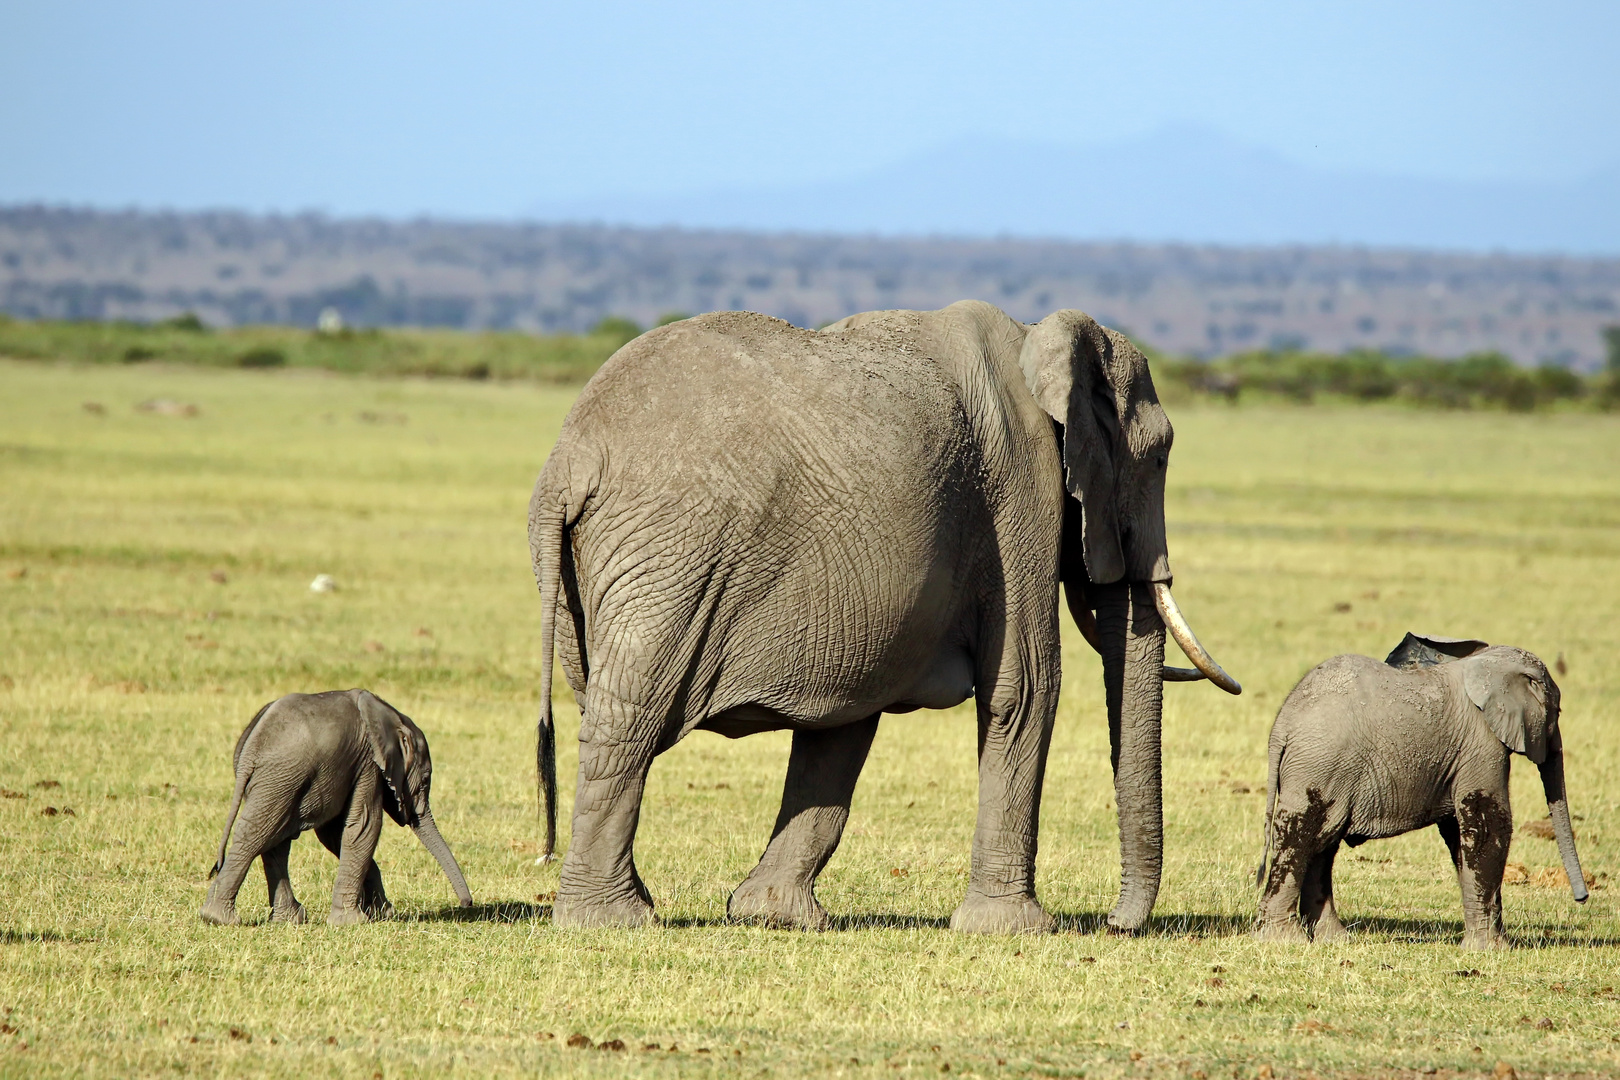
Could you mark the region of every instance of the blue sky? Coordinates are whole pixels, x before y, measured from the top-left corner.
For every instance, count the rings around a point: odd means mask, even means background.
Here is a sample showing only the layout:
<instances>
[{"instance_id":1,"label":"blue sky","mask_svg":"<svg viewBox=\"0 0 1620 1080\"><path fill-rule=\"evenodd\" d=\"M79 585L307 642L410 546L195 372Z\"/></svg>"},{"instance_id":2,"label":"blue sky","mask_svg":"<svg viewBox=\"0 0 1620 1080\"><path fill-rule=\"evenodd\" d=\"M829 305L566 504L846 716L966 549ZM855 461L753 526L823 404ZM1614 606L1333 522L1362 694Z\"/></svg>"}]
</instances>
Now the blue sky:
<instances>
[{"instance_id":1,"label":"blue sky","mask_svg":"<svg viewBox=\"0 0 1620 1080\"><path fill-rule=\"evenodd\" d=\"M454 3L98 3L9 0L0 11L0 201L187 208L208 207L509 218L573 199L786 186L852 177L936 148L979 136L1080 146L1139 137L1173 125L1207 128L1314 168L1472 181L1570 182L1620 165L1620 4L1608 3L996 3Z\"/></svg>"}]
</instances>

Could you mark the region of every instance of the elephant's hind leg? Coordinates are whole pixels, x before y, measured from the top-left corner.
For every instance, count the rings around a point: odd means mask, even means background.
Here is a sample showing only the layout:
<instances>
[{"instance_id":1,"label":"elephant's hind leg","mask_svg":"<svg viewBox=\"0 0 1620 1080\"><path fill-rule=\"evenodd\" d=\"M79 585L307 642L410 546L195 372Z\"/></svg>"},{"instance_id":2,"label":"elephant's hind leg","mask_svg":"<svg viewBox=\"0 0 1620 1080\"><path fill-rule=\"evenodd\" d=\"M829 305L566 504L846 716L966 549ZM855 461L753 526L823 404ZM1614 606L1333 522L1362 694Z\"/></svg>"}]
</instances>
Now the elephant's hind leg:
<instances>
[{"instance_id":1,"label":"elephant's hind leg","mask_svg":"<svg viewBox=\"0 0 1620 1080\"><path fill-rule=\"evenodd\" d=\"M768 926L825 930L831 921L814 894L815 881L836 850L848 817L853 792L878 727L878 714L864 720L833 729L795 731L781 805L771 841L754 870L728 900L728 916L734 920L761 922Z\"/></svg>"},{"instance_id":2,"label":"elephant's hind leg","mask_svg":"<svg viewBox=\"0 0 1620 1080\"><path fill-rule=\"evenodd\" d=\"M360 907L371 919L383 919L393 916L393 907L386 895L379 870L373 858L367 870L362 889ZM327 849L341 860L343 835L345 822L341 819L335 819L316 829L316 835Z\"/></svg>"},{"instance_id":3,"label":"elephant's hind leg","mask_svg":"<svg viewBox=\"0 0 1620 1080\"><path fill-rule=\"evenodd\" d=\"M223 865L213 882L199 914L203 921L216 925L236 925L240 922L236 907L236 899L254 861L286 837L285 806L289 799L282 793L270 787L251 785L244 797Z\"/></svg>"},{"instance_id":4,"label":"elephant's hind leg","mask_svg":"<svg viewBox=\"0 0 1620 1080\"><path fill-rule=\"evenodd\" d=\"M1339 847L1339 841L1335 840L1312 860L1305 875L1300 904L1301 922L1310 929L1313 942L1329 943L1344 940L1348 934L1337 914L1333 894L1332 876L1334 863Z\"/></svg>"},{"instance_id":5,"label":"elephant's hind leg","mask_svg":"<svg viewBox=\"0 0 1620 1080\"><path fill-rule=\"evenodd\" d=\"M271 909L271 921L301 924L307 921L305 910L295 896L288 872L288 860L292 838L287 838L265 849L261 857L267 884Z\"/></svg>"},{"instance_id":6,"label":"elephant's hind leg","mask_svg":"<svg viewBox=\"0 0 1620 1080\"><path fill-rule=\"evenodd\" d=\"M1279 799L1272 823L1276 849L1262 892L1256 936L1264 940L1303 942L1310 941L1306 917L1307 889L1320 855L1337 844L1336 833L1328 833L1327 819L1330 806L1318 790L1310 789L1305 792L1304 806L1299 805L1298 793L1285 790Z\"/></svg>"},{"instance_id":7,"label":"elephant's hind leg","mask_svg":"<svg viewBox=\"0 0 1620 1080\"><path fill-rule=\"evenodd\" d=\"M568 927L639 926L653 921L653 903L634 866L633 845L646 781L663 724L646 722L644 709L604 691L602 668L593 672L581 728L579 773L570 844L561 867L558 892L553 908L553 925Z\"/></svg>"}]
</instances>

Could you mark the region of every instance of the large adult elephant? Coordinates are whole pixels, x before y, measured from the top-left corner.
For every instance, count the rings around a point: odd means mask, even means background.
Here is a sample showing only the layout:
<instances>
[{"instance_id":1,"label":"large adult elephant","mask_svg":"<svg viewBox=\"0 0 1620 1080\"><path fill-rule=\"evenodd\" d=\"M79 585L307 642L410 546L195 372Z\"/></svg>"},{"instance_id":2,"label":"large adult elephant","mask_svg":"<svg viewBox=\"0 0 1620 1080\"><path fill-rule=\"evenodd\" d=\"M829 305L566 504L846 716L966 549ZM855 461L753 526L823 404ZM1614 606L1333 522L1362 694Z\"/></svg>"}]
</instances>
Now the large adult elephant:
<instances>
[{"instance_id":1,"label":"large adult elephant","mask_svg":"<svg viewBox=\"0 0 1620 1080\"><path fill-rule=\"evenodd\" d=\"M794 731L781 811L762 859L728 902L731 916L820 929L828 923L813 884L835 849L880 715L977 701L980 795L967 895L950 920L954 930L1019 933L1050 925L1034 891L1039 800L1060 682L1058 582L1064 583L1071 612L1103 656L1121 835L1124 880L1111 925L1132 930L1145 922L1156 897L1163 849L1159 744L1165 622L1202 673L1236 694L1238 687L1199 647L1171 601L1162 497L1172 434L1141 352L1079 311L1061 311L1030 327L979 301L936 310L858 314L817 333L754 313L714 313L653 330L618 351L582 391L535 486L528 527L543 610L539 760L550 854L555 838L554 733L550 706L553 643L583 710L572 843L563 862L553 918L560 925L635 925L652 915L631 851L650 762L697 727L732 736L785 728Z\"/></svg>"}]
</instances>

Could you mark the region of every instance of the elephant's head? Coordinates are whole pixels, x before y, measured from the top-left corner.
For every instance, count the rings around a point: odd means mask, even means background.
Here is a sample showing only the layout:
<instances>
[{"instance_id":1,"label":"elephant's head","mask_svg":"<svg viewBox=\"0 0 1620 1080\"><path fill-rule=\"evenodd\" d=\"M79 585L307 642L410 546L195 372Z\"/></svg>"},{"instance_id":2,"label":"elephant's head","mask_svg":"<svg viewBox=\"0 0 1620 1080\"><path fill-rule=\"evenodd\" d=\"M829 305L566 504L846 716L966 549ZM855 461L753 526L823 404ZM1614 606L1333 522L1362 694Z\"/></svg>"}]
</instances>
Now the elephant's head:
<instances>
[{"instance_id":1,"label":"elephant's head","mask_svg":"<svg viewBox=\"0 0 1620 1080\"><path fill-rule=\"evenodd\" d=\"M1584 902L1588 895L1576 850L1565 789L1561 735L1559 729L1561 698L1559 688L1540 659L1521 649L1499 646L1486 648L1456 663L1462 670L1462 683L1468 698L1494 736L1511 752L1523 754L1538 766L1558 847L1575 901Z\"/></svg>"},{"instance_id":2,"label":"elephant's head","mask_svg":"<svg viewBox=\"0 0 1620 1080\"><path fill-rule=\"evenodd\" d=\"M1164 512L1165 478L1174 431L1159 403L1145 357L1123 335L1103 327L1082 312L1059 311L1030 329L1021 346L1020 367L1035 401L1051 417L1059 440L1066 492L1060 572L1072 616L1103 660L1121 838L1122 878L1120 901L1108 919L1115 928L1135 930L1146 921L1156 897L1162 864L1162 792L1160 750L1163 680L1206 677L1234 695L1242 690L1200 646L1172 598ZM1194 671L1163 666L1166 628L1197 667Z\"/></svg>"},{"instance_id":3,"label":"elephant's head","mask_svg":"<svg viewBox=\"0 0 1620 1080\"><path fill-rule=\"evenodd\" d=\"M1198 670L1165 668L1165 677L1175 680L1206 677L1232 694L1242 689L1199 644L1172 597L1164 512L1165 479L1174 431L1157 397L1145 356L1123 335L1104 327L1080 311L1059 311L1033 327L1023 342L1020 362L1029 390L1058 427L1066 488L1072 499L1065 522L1063 578L1072 614L1092 645L1102 651L1092 623L1088 587L1124 582L1147 586L1163 623Z\"/></svg>"},{"instance_id":4,"label":"elephant's head","mask_svg":"<svg viewBox=\"0 0 1620 1080\"><path fill-rule=\"evenodd\" d=\"M431 811L429 800L432 770L431 758L425 735L408 717L367 691L359 691L356 696L372 758L384 782L384 809L400 825L409 826L441 866L463 907L472 906L472 899L458 864L438 830Z\"/></svg>"}]
</instances>

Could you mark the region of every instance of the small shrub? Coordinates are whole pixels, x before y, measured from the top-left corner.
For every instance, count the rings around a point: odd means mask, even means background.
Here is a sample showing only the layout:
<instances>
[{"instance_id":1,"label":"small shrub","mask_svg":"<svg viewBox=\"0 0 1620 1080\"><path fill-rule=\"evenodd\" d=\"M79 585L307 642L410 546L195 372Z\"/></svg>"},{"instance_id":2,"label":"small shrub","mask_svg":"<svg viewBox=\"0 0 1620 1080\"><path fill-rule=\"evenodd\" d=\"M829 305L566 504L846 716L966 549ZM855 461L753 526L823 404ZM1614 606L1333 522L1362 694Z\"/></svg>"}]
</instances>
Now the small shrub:
<instances>
[{"instance_id":1,"label":"small shrub","mask_svg":"<svg viewBox=\"0 0 1620 1080\"><path fill-rule=\"evenodd\" d=\"M135 345L125 349L122 354L123 363L137 363L155 358L159 353L154 349L144 346Z\"/></svg>"},{"instance_id":2,"label":"small shrub","mask_svg":"<svg viewBox=\"0 0 1620 1080\"><path fill-rule=\"evenodd\" d=\"M281 350L269 347L258 347L243 353L237 357L237 365L244 368L269 368L283 366L286 362L286 356Z\"/></svg>"},{"instance_id":3,"label":"small shrub","mask_svg":"<svg viewBox=\"0 0 1620 1080\"><path fill-rule=\"evenodd\" d=\"M618 316L607 316L598 322L591 330L591 335L616 341L616 347L622 346L640 335L643 331L639 324L629 319Z\"/></svg>"},{"instance_id":4,"label":"small shrub","mask_svg":"<svg viewBox=\"0 0 1620 1080\"><path fill-rule=\"evenodd\" d=\"M208 328L196 314L188 311L176 316L160 321L157 326L165 329L192 332L205 332Z\"/></svg>"},{"instance_id":5,"label":"small shrub","mask_svg":"<svg viewBox=\"0 0 1620 1080\"><path fill-rule=\"evenodd\" d=\"M483 362L477 362L464 369L463 374L466 378L479 381L486 380L491 376L490 364Z\"/></svg>"}]
</instances>

